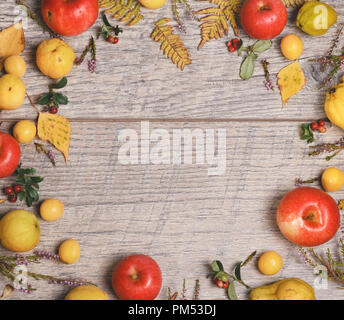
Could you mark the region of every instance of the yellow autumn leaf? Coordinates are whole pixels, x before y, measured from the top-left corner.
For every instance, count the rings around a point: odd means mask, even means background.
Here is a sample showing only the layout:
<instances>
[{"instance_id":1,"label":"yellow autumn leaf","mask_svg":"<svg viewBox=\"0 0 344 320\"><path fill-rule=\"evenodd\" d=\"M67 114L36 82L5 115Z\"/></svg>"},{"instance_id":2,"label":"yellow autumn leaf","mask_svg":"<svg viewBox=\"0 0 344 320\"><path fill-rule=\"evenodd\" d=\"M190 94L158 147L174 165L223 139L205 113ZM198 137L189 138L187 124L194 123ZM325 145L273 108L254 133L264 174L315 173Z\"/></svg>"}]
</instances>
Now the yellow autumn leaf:
<instances>
[{"instance_id":1,"label":"yellow autumn leaf","mask_svg":"<svg viewBox=\"0 0 344 320\"><path fill-rule=\"evenodd\" d=\"M64 117L56 114L44 113L39 113L38 123L37 126L38 136L41 140L45 141L49 141L54 147L63 153L66 162L68 161L68 157L70 142L71 127L69 121Z\"/></svg>"},{"instance_id":2,"label":"yellow autumn leaf","mask_svg":"<svg viewBox=\"0 0 344 320\"><path fill-rule=\"evenodd\" d=\"M14 55L18 55L24 51L25 47L25 40L23 27L21 22L16 24L10 27L5 29L0 32L0 72L2 69L4 60L9 57Z\"/></svg>"},{"instance_id":3,"label":"yellow autumn leaf","mask_svg":"<svg viewBox=\"0 0 344 320\"><path fill-rule=\"evenodd\" d=\"M288 100L302 89L306 82L306 79L304 74L299 63L297 61L290 64L284 68L279 71L278 76L278 85L280 90L282 101L282 108L285 106Z\"/></svg>"}]
</instances>

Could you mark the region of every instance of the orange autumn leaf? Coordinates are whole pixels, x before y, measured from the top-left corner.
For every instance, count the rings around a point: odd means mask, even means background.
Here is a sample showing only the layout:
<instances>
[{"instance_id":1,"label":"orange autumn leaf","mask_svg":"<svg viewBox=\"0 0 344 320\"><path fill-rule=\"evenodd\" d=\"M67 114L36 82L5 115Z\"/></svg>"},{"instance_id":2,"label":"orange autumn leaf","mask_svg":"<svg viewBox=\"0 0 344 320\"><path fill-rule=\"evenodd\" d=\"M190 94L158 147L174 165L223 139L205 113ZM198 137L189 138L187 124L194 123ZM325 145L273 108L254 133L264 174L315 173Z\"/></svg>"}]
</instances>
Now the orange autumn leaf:
<instances>
[{"instance_id":1,"label":"orange autumn leaf","mask_svg":"<svg viewBox=\"0 0 344 320\"><path fill-rule=\"evenodd\" d=\"M278 85L280 90L282 101L282 108L285 106L288 100L302 89L306 82L306 79L304 74L299 63L297 61L290 64L284 68L279 71L278 76Z\"/></svg>"},{"instance_id":2,"label":"orange autumn leaf","mask_svg":"<svg viewBox=\"0 0 344 320\"><path fill-rule=\"evenodd\" d=\"M57 150L61 151L65 158L66 163L68 161L68 157L70 142L71 127L69 121L64 117L59 115L47 113L39 113L38 123L37 126L38 132L38 136L41 140L45 141L49 141Z\"/></svg>"},{"instance_id":3,"label":"orange autumn leaf","mask_svg":"<svg viewBox=\"0 0 344 320\"><path fill-rule=\"evenodd\" d=\"M24 51L25 47L25 40L23 27L21 22L16 24L10 27L5 29L0 32L0 72L2 69L4 60L9 57L14 55L18 55Z\"/></svg>"}]
</instances>

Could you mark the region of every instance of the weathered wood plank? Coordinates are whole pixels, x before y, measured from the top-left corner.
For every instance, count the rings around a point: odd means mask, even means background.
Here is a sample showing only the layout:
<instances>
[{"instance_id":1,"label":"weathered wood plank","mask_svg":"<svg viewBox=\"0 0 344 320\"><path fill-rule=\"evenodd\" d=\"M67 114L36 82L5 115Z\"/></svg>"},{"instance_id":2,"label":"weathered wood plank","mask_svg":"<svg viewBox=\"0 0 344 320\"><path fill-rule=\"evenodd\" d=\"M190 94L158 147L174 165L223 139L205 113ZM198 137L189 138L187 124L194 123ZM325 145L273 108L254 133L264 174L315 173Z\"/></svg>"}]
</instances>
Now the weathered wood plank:
<instances>
[{"instance_id":1,"label":"weathered wood plank","mask_svg":"<svg viewBox=\"0 0 344 320\"><path fill-rule=\"evenodd\" d=\"M88 118L130 119L145 118L178 119L209 118L230 119L234 118L243 119L247 118L262 119L308 119L324 117L323 109L324 91L318 91L318 83L314 78L314 73L308 59L323 54L328 50L330 42L336 32L336 27L331 28L327 35L320 38L308 36L295 27L295 9L289 9L289 23L282 35L275 39L273 48L267 53L262 54L260 58L269 58L271 75L275 76L280 69L289 63L280 55L279 42L283 35L294 32L302 36L305 49L300 61L306 73L307 83L304 89L289 101L287 107L282 111L278 88L273 92L267 92L263 84L264 74L261 64L257 62L255 76L247 82L239 80L239 68L242 58L228 52L225 45L226 38L206 44L199 52L196 48L200 39L198 23L189 19L186 14L187 34L182 37L192 56L193 64L181 72L159 51L159 45L149 38L156 19L166 16L172 17L171 5L167 4L159 10L151 11L143 9L145 20L133 27L125 27L119 43L114 47L102 40L97 41L98 51L98 74L91 75L87 70L87 66L75 67L69 78L71 84L64 90L70 98L70 105L61 108L61 112L70 118L79 119ZM28 19L28 27L26 31L27 47L24 55L28 63L28 72L24 78L29 94L35 98L45 91L49 80L40 73L34 63L35 48L44 38L48 38L34 22ZM14 0L0 3L1 16L0 27L8 27L18 15L15 11ZM91 36L96 34L97 26L83 35L65 40L80 54ZM1 113L1 119L15 119L34 116L27 101L19 110ZM338 11L341 22L344 11L341 1L329 1ZM208 2L190 1L195 9L208 7ZM241 29L240 35L245 43L249 43L249 39ZM102 24L99 18L97 25Z\"/></svg>"},{"instance_id":2,"label":"weathered wood plank","mask_svg":"<svg viewBox=\"0 0 344 320\"><path fill-rule=\"evenodd\" d=\"M54 251L62 240L70 238L79 239L82 249L82 256L78 264L67 266L56 266L48 262L33 269L41 272L66 277L80 277L96 283L103 288L114 298L111 289L111 271L118 260L130 253L144 253L153 256L160 264L164 277L164 285L159 298L166 299L167 287L180 290L183 278L187 279L190 295L196 278L201 280L201 298L206 299L226 298L207 278L208 264L213 259L221 259L229 268L256 249L261 252L268 249L278 251L284 259L285 265L281 273L271 277L260 275L253 263L244 270L243 277L253 287L285 277L299 277L313 284L314 278L312 271L299 260L295 247L281 236L275 222L275 211L281 196L292 188L296 177L309 178L319 175L322 170L329 165L342 167L342 157L338 156L328 163L322 157L308 158L306 144L298 138L299 123L244 122L224 123L150 123L152 129L165 129L171 133L172 129L185 128L216 129L224 127L227 131L226 155L227 161L226 173L218 176L208 176L208 165L121 165L118 161L118 152L121 145L117 140L121 129L135 129L140 135L140 123L72 123L72 141L69 164L64 166L62 156L58 156L58 166L54 169L45 157L34 152L34 145L23 146L22 166L34 166L45 179L41 187L41 200L55 196L65 203L65 214L62 219L54 223L41 222L42 236L38 249ZM61 299L68 289L34 282L37 291L31 295L15 294L12 299ZM329 284L329 290L316 290L317 297L323 299L343 298L342 291L335 289L335 284ZM328 141L337 140L341 132L334 128L324 137ZM0 207L0 215L17 207L26 207L19 204L5 204ZM337 199L343 198L344 192L340 191L333 195ZM247 298L245 291L238 287L241 298ZM6 284L5 278L0 276L0 289ZM2 186L11 183L12 179L1 180ZM0 254L9 254L2 247ZM7 128L11 123L4 123L2 128ZM330 247L335 246L337 240L333 240ZM32 211L39 213L36 206Z\"/></svg>"}]
</instances>

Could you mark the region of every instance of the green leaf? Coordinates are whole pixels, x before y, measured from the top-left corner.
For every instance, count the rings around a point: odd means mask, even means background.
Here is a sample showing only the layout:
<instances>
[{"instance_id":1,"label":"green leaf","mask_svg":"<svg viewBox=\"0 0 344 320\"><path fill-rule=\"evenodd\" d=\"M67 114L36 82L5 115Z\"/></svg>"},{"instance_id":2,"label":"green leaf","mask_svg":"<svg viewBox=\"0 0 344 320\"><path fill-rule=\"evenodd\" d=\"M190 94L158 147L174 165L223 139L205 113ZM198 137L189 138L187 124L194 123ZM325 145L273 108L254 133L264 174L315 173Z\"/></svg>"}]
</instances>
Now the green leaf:
<instances>
[{"instance_id":1,"label":"green leaf","mask_svg":"<svg viewBox=\"0 0 344 320\"><path fill-rule=\"evenodd\" d=\"M240 75L241 79L246 80L250 79L252 76L254 72L254 56L251 54L249 54L243 61L240 68Z\"/></svg>"},{"instance_id":2,"label":"green leaf","mask_svg":"<svg viewBox=\"0 0 344 320\"><path fill-rule=\"evenodd\" d=\"M28 207L31 207L32 205L32 199L30 195L28 194L26 194L26 202Z\"/></svg>"},{"instance_id":3,"label":"green leaf","mask_svg":"<svg viewBox=\"0 0 344 320\"><path fill-rule=\"evenodd\" d=\"M252 47L252 51L254 51L256 53L261 53L270 49L272 45L272 41L270 40L258 40Z\"/></svg>"},{"instance_id":4,"label":"green leaf","mask_svg":"<svg viewBox=\"0 0 344 320\"><path fill-rule=\"evenodd\" d=\"M103 20L104 24L108 27L112 27L112 26L109 22L106 15L104 13L103 16Z\"/></svg>"},{"instance_id":5,"label":"green leaf","mask_svg":"<svg viewBox=\"0 0 344 320\"><path fill-rule=\"evenodd\" d=\"M44 94L39 98L37 103L40 105L47 105L50 101L52 95L50 94L52 93L46 93Z\"/></svg>"},{"instance_id":6,"label":"green leaf","mask_svg":"<svg viewBox=\"0 0 344 320\"><path fill-rule=\"evenodd\" d=\"M33 176L35 177L31 177L31 180L36 183L39 183L43 181L45 179L39 176Z\"/></svg>"},{"instance_id":7,"label":"green leaf","mask_svg":"<svg viewBox=\"0 0 344 320\"><path fill-rule=\"evenodd\" d=\"M51 88L58 89L64 88L67 85L68 81L66 77L64 77L55 84L51 85Z\"/></svg>"},{"instance_id":8,"label":"green leaf","mask_svg":"<svg viewBox=\"0 0 344 320\"><path fill-rule=\"evenodd\" d=\"M227 292L228 294L228 298L231 300L238 300L238 299L235 288L234 283L234 281L231 281L228 288Z\"/></svg>"},{"instance_id":9,"label":"green leaf","mask_svg":"<svg viewBox=\"0 0 344 320\"><path fill-rule=\"evenodd\" d=\"M301 137L300 135L301 140L305 140L308 142L306 143L311 143L315 141L313 132L310 127L310 124L308 123L304 123L302 124L301 125Z\"/></svg>"},{"instance_id":10,"label":"green leaf","mask_svg":"<svg viewBox=\"0 0 344 320\"><path fill-rule=\"evenodd\" d=\"M27 188L27 191L29 195L35 202L39 200L39 196L37 192L34 188L30 187L32 188Z\"/></svg>"},{"instance_id":11,"label":"green leaf","mask_svg":"<svg viewBox=\"0 0 344 320\"><path fill-rule=\"evenodd\" d=\"M60 93L55 93L54 96L55 101L59 104L64 105L68 104L68 98L62 94Z\"/></svg>"},{"instance_id":12,"label":"green leaf","mask_svg":"<svg viewBox=\"0 0 344 320\"><path fill-rule=\"evenodd\" d=\"M217 260L216 260L211 263L211 267L214 272L217 272L224 271L224 270L223 266L221 262Z\"/></svg>"},{"instance_id":13,"label":"green leaf","mask_svg":"<svg viewBox=\"0 0 344 320\"><path fill-rule=\"evenodd\" d=\"M241 268L242 262L241 262L237 264L235 268L235 275L238 280L241 280Z\"/></svg>"},{"instance_id":14,"label":"green leaf","mask_svg":"<svg viewBox=\"0 0 344 320\"><path fill-rule=\"evenodd\" d=\"M23 200L25 197L25 192L23 191L22 190L19 194L19 200L22 201L23 201Z\"/></svg>"}]
</instances>

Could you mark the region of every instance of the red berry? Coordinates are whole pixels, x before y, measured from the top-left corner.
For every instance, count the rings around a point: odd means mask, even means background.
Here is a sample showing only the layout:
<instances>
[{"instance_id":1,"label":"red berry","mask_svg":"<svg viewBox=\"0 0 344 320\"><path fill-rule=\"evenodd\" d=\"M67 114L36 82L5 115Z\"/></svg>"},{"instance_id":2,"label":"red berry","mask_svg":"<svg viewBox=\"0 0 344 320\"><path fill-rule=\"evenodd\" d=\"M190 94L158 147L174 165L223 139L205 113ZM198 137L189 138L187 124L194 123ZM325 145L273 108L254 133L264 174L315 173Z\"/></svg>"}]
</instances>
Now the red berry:
<instances>
[{"instance_id":1,"label":"red berry","mask_svg":"<svg viewBox=\"0 0 344 320\"><path fill-rule=\"evenodd\" d=\"M55 106L50 107L50 110L49 110L51 114L56 114L58 112L58 108Z\"/></svg>"},{"instance_id":2,"label":"red berry","mask_svg":"<svg viewBox=\"0 0 344 320\"><path fill-rule=\"evenodd\" d=\"M15 195L10 195L8 199L10 201L8 202L15 203L17 200L17 196Z\"/></svg>"},{"instance_id":3,"label":"red berry","mask_svg":"<svg viewBox=\"0 0 344 320\"><path fill-rule=\"evenodd\" d=\"M233 45L235 49L238 49L240 45L240 40L237 38L236 38L232 40Z\"/></svg>"},{"instance_id":4,"label":"red berry","mask_svg":"<svg viewBox=\"0 0 344 320\"><path fill-rule=\"evenodd\" d=\"M6 187L5 190L5 194L8 195L12 195L13 193L13 188L11 187Z\"/></svg>"},{"instance_id":5,"label":"red berry","mask_svg":"<svg viewBox=\"0 0 344 320\"><path fill-rule=\"evenodd\" d=\"M217 280L216 283L217 287L222 288L223 288L224 284L224 282L220 280Z\"/></svg>"},{"instance_id":6,"label":"red berry","mask_svg":"<svg viewBox=\"0 0 344 320\"><path fill-rule=\"evenodd\" d=\"M223 288L226 289L228 288L229 284L229 282L227 281L223 283Z\"/></svg>"},{"instance_id":7,"label":"red berry","mask_svg":"<svg viewBox=\"0 0 344 320\"><path fill-rule=\"evenodd\" d=\"M229 49L230 52L234 52L237 50L232 46L230 46Z\"/></svg>"},{"instance_id":8,"label":"red berry","mask_svg":"<svg viewBox=\"0 0 344 320\"><path fill-rule=\"evenodd\" d=\"M326 133L327 129L323 126L321 126L318 128L319 132L324 133Z\"/></svg>"},{"instance_id":9,"label":"red berry","mask_svg":"<svg viewBox=\"0 0 344 320\"><path fill-rule=\"evenodd\" d=\"M112 43L117 44L119 42L119 38L118 37L114 37L114 42Z\"/></svg>"},{"instance_id":10,"label":"red berry","mask_svg":"<svg viewBox=\"0 0 344 320\"><path fill-rule=\"evenodd\" d=\"M314 131L318 129L319 127L318 123L317 122L313 122L311 125L311 129Z\"/></svg>"},{"instance_id":11,"label":"red berry","mask_svg":"<svg viewBox=\"0 0 344 320\"><path fill-rule=\"evenodd\" d=\"M319 120L318 122L319 126L323 127L324 125L325 127L325 121L323 120Z\"/></svg>"},{"instance_id":12,"label":"red berry","mask_svg":"<svg viewBox=\"0 0 344 320\"><path fill-rule=\"evenodd\" d=\"M226 44L227 48L228 47L232 46L232 42L230 41L229 40Z\"/></svg>"},{"instance_id":13,"label":"red berry","mask_svg":"<svg viewBox=\"0 0 344 320\"><path fill-rule=\"evenodd\" d=\"M16 193L20 193L22 189L23 188L19 185L15 185L14 188L14 192Z\"/></svg>"},{"instance_id":14,"label":"red berry","mask_svg":"<svg viewBox=\"0 0 344 320\"><path fill-rule=\"evenodd\" d=\"M110 43L114 43L114 37L112 36L108 36L107 41Z\"/></svg>"}]
</instances>

